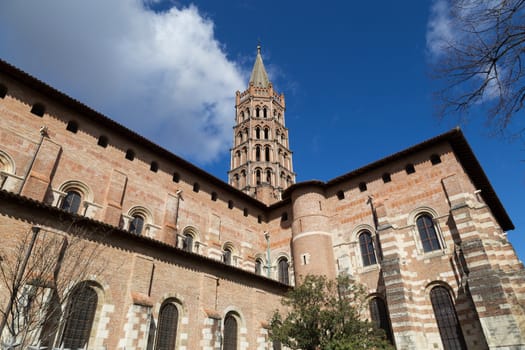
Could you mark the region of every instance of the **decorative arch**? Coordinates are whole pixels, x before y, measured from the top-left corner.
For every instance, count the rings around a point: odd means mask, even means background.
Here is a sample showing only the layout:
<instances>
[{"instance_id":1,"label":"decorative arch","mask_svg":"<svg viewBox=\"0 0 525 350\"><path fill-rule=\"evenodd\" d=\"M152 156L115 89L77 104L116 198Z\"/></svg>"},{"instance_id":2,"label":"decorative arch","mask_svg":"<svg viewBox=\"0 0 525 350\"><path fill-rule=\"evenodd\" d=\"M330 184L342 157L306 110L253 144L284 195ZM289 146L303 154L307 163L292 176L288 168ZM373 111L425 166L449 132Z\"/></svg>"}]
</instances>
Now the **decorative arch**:
<instances>
[{"instance_id":1,"label":"decorative arch","mask_svg":"<svg viewBox=\"0 0 525 350\"><path fill-rule=\"evenodd\" d=\"M438 251L444 251L446 248L446 244L441 231L439 224L437 220L438 216L437 212L433 209L429 207L420 207L409 214L408 221L409 225L413 227L413 233L417 248L420 252L427 253Z\"/></svg>"},{"instance_id":2,"label":"decorative arch","mask_svg":"<svg viewBox=\"0 0 525 350\"><path fill-rule=\"evenodd\" d=\"M58 191L53 192L58 195L54 200L55 204L61 209L74 214L85 214L86 206L87 203L92 203L93 199L93 194L89 186L83 182L78 180L70 180L65 182L59 187Z\"/></svg>"},{"instance_id":3,"label":"decorative arch","mask_svg":"<svg viewBox=\"0 0 525 350\"><path fill-rule=\"evenodd\" d=\"M195 227L190 225L185 227L182 232L181 243L181 248L186 251L190 252L194 252L198 250L199 234L199 230Z\"/></svg>"},{"instance_id":4,"label":"decorative arch","mask_svg":"<svg viewBox=\"0 0 525 350\"><path fill-rule=\"evenodd\" d=\"M223 328L223 350L235 350L240 349L240 329L245 327L244 323L244 319L238 311L234 310L226 311L223 321L222 330Z\"/></svg>"},{"instance_id":5,"label":"decorative arch","mask_svg":"<svg viewBox=\"0 0 525 350\"><path fill-rule=\"evenodd\" d=\"M16 165L13 158L6 152L1 150L0 151L0 172L10 173L11 174L15 174L16 170Z\"/></svg>"},{"instance_id":6,"label":"decorative arch","mask_svg":"<svg viewBox=\"0 0 525 350\"><path fill-rule=\"evenodd\" d=\"M290 284L291 262L291 261L290 257L286 254L285 253L281 253L276 257L274 266L276 267L276 276L278 281L285 284Z\"/></svg>"},{"instance_id":7,"label":"decorative arch","mask_svg":"<svg viewBox=\"0 0 525 350\"><path fill-rule=\"evenodd\" d=\"M158 324L156 328L155 341L155 350L175 349L178 337L178 332L182 313L182 303L175 298L169 298L164 300L160 306L157 313Z\"/></svg>"},{"instance_id":8,"label":"decorative arch","mask_svg":"<svg viewBox=\"0 0 525 350\"><path fill-rule=\"evenodd\" d=\"M141 235L146 232L149 227L148 226L152 224L152 220L153 216L150 210L145 207L141 206L135 206L130 208L124 218L128 220L124 224L124 228L128 230L131 234Z\"/></svg>"},{"instance_id":9,"label":"decorative arch","mask_svg":"<svg viewBox=\"0 0 525 350\"><path fill-rule=\"evenodd\" d=\"M223 252L222 259L223 263L224 263L231 266L235 266L235 261L234 256L236 252L236 250L234 244L230 241L228 241L223 244L222 250Z\"/></svg>"}]
</instances>

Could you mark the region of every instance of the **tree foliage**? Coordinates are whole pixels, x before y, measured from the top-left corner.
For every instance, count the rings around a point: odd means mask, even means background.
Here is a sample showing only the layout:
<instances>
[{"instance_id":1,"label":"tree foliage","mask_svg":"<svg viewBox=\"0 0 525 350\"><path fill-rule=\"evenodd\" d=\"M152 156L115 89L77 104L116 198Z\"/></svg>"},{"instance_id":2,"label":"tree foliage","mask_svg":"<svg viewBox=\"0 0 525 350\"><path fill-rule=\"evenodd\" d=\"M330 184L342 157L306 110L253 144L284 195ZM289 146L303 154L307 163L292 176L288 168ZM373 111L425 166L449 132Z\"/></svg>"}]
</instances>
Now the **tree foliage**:
<instances>
[{"instance_id":1,"label":"tree foliage","mask_svg":"<svg viewBox=\"0 0 525 350\"><path fill-rule=\"evenodd\" d=\"M457 112L462 116L480 106L486 107L488 124L497 133L510 132L513 136L524 133L523 122L508 129L515 116L522 112L525 100L525 71L523 66L525 58L525 0L436 0L434 4L434 18L430 20L429 47L434 55L434 70L445 86L438 95L440 99L440 116Z\"/></svg>"},{"instance_id":2,"label":"tree foliage","mask_svg":"<svg viewBox=\"0 0 525 350\"><path fill-rule=\"evenodd\" d=\"M370 322L364 319L362 313L366 304L365 299L366 295L363 287L352 283L348 277L340 277L336 280L329 280L322 276L315 276L309 275L304 279L303 283L292 290L281 301L287 311L284 315L277 311L273 315L270 324L270 335L272 340L277 341L291 349L314 350L318 349L329 350L377 349L394 349L387 341L383 331L378 329Z\"/></svg>"}]
</instances>

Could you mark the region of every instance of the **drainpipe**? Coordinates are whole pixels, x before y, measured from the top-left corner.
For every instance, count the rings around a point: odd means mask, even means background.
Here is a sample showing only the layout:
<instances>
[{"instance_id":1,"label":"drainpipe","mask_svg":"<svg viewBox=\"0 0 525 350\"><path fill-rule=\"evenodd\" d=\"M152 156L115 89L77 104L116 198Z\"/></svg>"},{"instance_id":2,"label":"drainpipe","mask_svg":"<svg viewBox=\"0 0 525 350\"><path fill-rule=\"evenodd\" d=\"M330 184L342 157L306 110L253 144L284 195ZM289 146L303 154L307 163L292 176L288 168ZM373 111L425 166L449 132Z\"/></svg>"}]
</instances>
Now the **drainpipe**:
<instances>
[{"instance_id":1,"label":"drainpipe","mask_svg":"<svg viewBox=\"0 0 525 350\"><path fill-rule=\"evenodd\" d=\"M179 212L180 202L182 198L181 195L183 191L179 189L176 192L177 203L175 215L175 228L176 232L175 243L178 248L178 236L179 232L178 225Z\"/></svg>"},{"instance_id":2,"label":"drainpipe","mask_svg":"<svg viewBox=\"0 0 525 350\"><path fill-rule=\"evenodd\" d=\"M39 131L40 135L41 135L39 143L37 149L34 154L29 165L28 169L27 169L21 185L18 192L19 196L21 194L22 190L25 185L27 181L27 179L31 171L39 151L43 142L43 139L48 136L48 130L47 126L42 126Z\"/></svg>"},{"instance_id":3,"label":"drainpipe","mask_svg":"<svg viewBox=\"0 0 525 350\"><path fill-rule=\"evenodd\" d=\"M270 278L271 267L271 263L270 246L270 235L268 231L264 231L264 236L267 242L267 277Z\"/></svg>"}]
</instances>

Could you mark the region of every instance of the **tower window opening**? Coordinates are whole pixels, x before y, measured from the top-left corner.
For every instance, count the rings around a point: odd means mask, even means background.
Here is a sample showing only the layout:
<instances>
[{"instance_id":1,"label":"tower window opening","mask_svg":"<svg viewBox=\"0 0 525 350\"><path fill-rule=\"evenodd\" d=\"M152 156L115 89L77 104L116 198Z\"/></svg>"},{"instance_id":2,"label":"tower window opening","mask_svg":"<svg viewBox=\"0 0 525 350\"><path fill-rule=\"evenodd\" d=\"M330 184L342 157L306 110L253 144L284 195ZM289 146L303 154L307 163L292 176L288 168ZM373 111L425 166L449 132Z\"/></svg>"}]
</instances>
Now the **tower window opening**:
<instances>
[{"instance_id":1,"label":"tower window opening","mask_svg":"<svg viewBox=\"0 0 525 350\"><path fill-rule=\"evenodd\" d=\"M260 139L260 129L258 126L255 131L256 137L256 139Z\"/></svg>"},{"instance_id":2,"label":"tower window opening","mask_svg":"<svg viewBox=\"0 0 525 350\"><path fill-rule=\"evenodd\" d=\"M415 173L415 169L413 164L407 164L405 168L406 173L409 174Z\"/></svg>"},{"instance_id":3,"label":"tower window opening","mask_svg":"<svg viewBox=\"0 0 525 350\"><path fill-rule=\"evenodd\" d=\"M229 200L228 203L228 207L229 209L233 209L234 204L232 200Z\"/></svg>"},{"instance_id":4,"label":"tower window opening","mask_svg":"<svg viewBox=\"0 0 525 350\"><path fill-rule=\"evenodd\" d=\"M193 191L197 193L200 191L200 184L196 182L195 182L193 186Z\"/></svg>"},{"instance_id":5,"label":"tower window opening","mask_svg":"<svg viewBox=\"0 0 525 350\"><path fill-rule=\"evenodd\" d=\"M265 161L269 162L270 160L270 149L271 148L267 147L265 149Z\"/></svg>"},{"instance_id":6,"label":"tower window opening","mask_svg":"<svg viewBox=\"0 0 525 350\"><path fill-rule=\"evenodd\" d=\"M342 191L338 191L337 193L337 197L340 201L341 200L345 198L344 192Z\"/></svg>"},{"instance_id":7,"label":"tower window opening","mask_svg":"<svg viewBox=\"0 0 525 350\"><path fill-rule=\"evenodd\" d=\"M259 146L257 146L256 149L256 161L260 161L261 155L261 150Z\"/></svg>"},{"instance_id":8,"label":"tower window opening","mask_svg":"<svg viewBox=\"0 0 525 350\"><path fill-rule=\"evenodd\" d=\"M218 194L216 192L212 192L211 195L211 200L213 201L217 201L218 198Z\"/></svg>"},{"instance_id":9,"label":"tower window opening","mask_svg":"<svg viewBox=\"0 0 525 350\"><path fill-rule=\"evenodd\" d=\"M244 208L243 210L243 214L246 218L248 215L248 208Z\"/></svg>"},{"instance_id":10,"label":"tower window opening","mask_svg":"<svg viewBox=\"0 0 525 350\"><path fill-rule=\"evenodd\" d=\"M263 118L267 118L267 108L264 108L263 111Z\"/></svg>"},{"instance_id":11,"label":"tower window opening","mask_svg":"<svg viewBox=\"0 0 525 350\"><path fill-rule=\"evenodd\" d=\"M78 123L75 121L69 121L66 127L66 131L67 130L73 133L77 133L78 129Z\"/></svg>"},{"instance_id":12,"label":"tower window opening","mask_svg":"<svg viewBox=\"0 0 525 350\"><path fill-rule=\"evenodd\" d=\"M262 222L262 217L263 216L259 215L258 214L257 219L258 224L261 224Z\"/></svg>"},{"instance_id":13,"label":"tower window opening","mask_svg":"<svg viewBox=\"0 0 525 350\"><path fill-rule=\"evenodd\" d=\"M258 106L256 109L256 118L260 118L260 109Z\"/></svg>"},{"instance_id":14,"label":"tower window opening","mask_svg":"<svg viewBox=\"0 0 525 350\"><path fill-rule=\"evenodd\" d=\"M142 232L144 224L144 219L142 216L138 215L134 215L132 220L130 222L128 231L133 234L140 235Z\"/></svg>"},{"instance_id":15,"label":"tower window opening","mask_svg":"<svg viewBox=\"0 0 525 350\"><path fill-rule=\"evenodd\" d=\"M281 221L287 221L288 219L288 214L287 212L283 212L281 216Z\"/></svg>"},{"instance_id":16,"label":"tower window opening","mask_svg":"<svg viewBox=\"0 0 525 350\"><path fill-rule=\"evenodd\" d=\"M270 184L272 183L271 178L272 177L271 170L267 170L266 175L266 181L269 185Z\"/></svg>"},{"instance_id":17,"label":"tower window opening","mask_svg":"<svg viewBox=\"0 0 525 350\"><path fill-rule=\"evenodd\" d=\"M173 173L172 181L178 183L180 180L180 174L176 172Z\"/></svg>"},{"instance_id":18,"label":"tower window opening","mask_svg":"<svg viewBox=\"0 0 525 350\"><path fill-rule=\"evenodd\" d=\"M0 85L0 97L1 99L5 98L5 97L7 93L7 87L5 85L1 84Z\"/></svg>"},{"instance_id":19,"label":"tower window opening","mask_svg":"<svg viewBox=\"0 0 525 350\"><path fill-rule=\"evenodd\" d=\"M261 170L257 169L256 172L256 183L258 186L261 182Z\"/></svg>"},{"instance_id":20,"label":"tower window opening","mask_svg":"<svg viewBox=\"0 0 525 350\"><path fill-rule=\"evenodd\" d=\"M388 173L386 173L382 175L382 178L384 183L388 183L391 182L391 175Z\"/></svg>"},{"instance_id":21,"label":"tower window opening","mask_svg":"<svg viewBox=\"0 0 525 350\"><path fill-rule=\"evenodd\" d=\"M359 182L359 188L360 192L364 192L367 191L367 184L365 182L361 182L360 184Z\"/></svg>"},{"instance_id":22,"label":"tower window opening","mask_svg":"<svg viewBox=\"0 0 525 350\"><path fill-rule=\"evenodd\" d=\"M436 165L441 163L441 159L439 155L435 154L434 154L430 156L431 163L432 165Z\"/></svg>"},{"instance_id":23,"label":"tower window opening","mask_svg":"<svg viewBox=\"0 0 525 350\"><path fill-rule=\"evenodd\" d=\"M266 140L269 139L269 130L270 129L266 128L264 130L264 137Z\"/></svg>"}]
</instances>

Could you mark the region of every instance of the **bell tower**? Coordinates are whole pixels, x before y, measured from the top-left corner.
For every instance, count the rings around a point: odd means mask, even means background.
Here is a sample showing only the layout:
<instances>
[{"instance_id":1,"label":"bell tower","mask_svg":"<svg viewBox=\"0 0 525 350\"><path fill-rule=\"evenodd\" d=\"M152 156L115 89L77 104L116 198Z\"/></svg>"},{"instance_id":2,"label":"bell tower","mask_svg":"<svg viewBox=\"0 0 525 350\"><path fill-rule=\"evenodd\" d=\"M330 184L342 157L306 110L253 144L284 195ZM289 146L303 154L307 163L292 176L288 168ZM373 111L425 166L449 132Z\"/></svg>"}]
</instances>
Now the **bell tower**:
<instances>
[{"instance_id":1,"label":"bell tower","mask_svg":"<svg viewBox=\"0 0 525 350\"><path fill-rule=\"evenodd\" d=\"M228 174L229 182L232 186L253 196L268 205L280 199L282 191L295 182L295 175L292 165L292 153L289 148L288 130L285 125L285 101L284 94L275 92L266 72L261 55L261 49L260 44L257 48L257 54L247 89L243 92L236 91L235 120L233 146L231 150L231 165Z\"/></svg>"}]
</instances>

